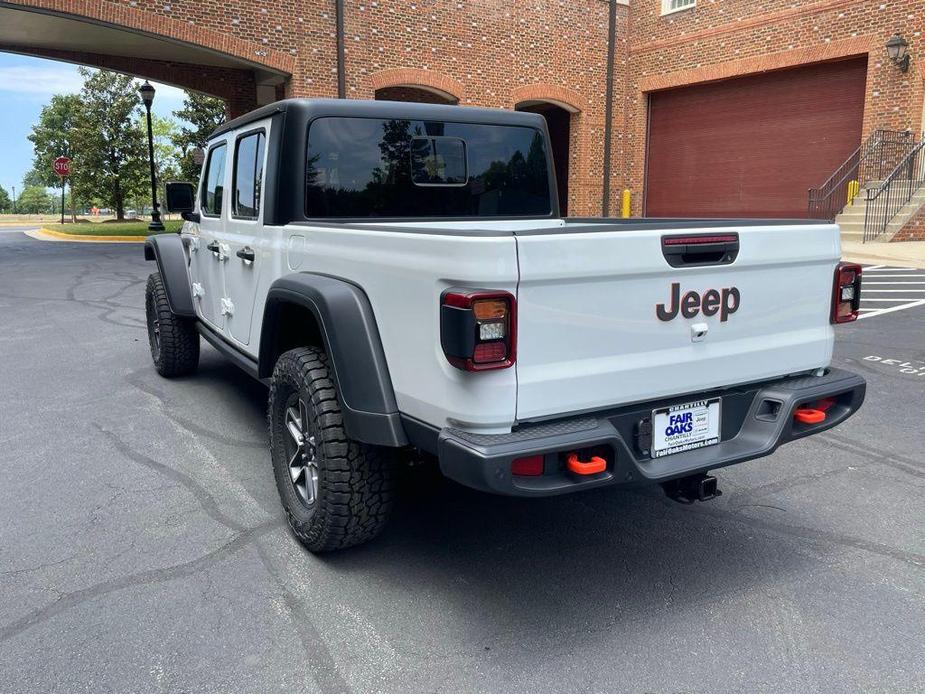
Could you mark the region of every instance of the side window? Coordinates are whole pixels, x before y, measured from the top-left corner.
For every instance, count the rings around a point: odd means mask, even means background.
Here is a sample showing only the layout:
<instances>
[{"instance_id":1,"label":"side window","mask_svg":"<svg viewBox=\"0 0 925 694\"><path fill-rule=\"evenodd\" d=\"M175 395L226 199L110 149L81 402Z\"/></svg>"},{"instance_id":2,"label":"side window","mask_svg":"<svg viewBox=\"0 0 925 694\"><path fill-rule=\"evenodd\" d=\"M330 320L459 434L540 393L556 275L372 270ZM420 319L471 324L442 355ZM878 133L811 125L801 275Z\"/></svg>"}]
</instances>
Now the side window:
<instances>
[{"instance_id":1,"label":"side window","mask_svg":"<svg viewBox=\"0 0 925 694\"><path fill-rule=\"evenodd\" d=\"M203 190L201 212L209 216L220 216L222 207L225 165L227 146L222 144L212 148L209 152Z\"/></svg>"},{"instance_id":2,"label":"side window","mask_svg":"<svg viewBox=\"0 0 925 694\"><path fill-rule=\"evenodd\" d=\"M262 131L252 133L239 138L236 144L234 172L234 194L232 214L236 217L254 219L258 217L262 184L265 141L265 135Z\"/></svg>"}]
</instances>

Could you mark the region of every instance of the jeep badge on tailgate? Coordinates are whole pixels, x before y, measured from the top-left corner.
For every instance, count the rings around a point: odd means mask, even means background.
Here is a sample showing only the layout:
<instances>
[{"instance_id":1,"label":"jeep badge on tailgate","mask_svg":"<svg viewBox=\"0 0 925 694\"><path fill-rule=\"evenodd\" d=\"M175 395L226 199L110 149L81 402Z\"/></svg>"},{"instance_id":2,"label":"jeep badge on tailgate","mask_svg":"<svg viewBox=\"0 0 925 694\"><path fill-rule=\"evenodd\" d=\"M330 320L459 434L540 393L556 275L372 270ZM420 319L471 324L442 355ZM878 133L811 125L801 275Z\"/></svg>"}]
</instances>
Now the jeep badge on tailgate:
<instances>
[{"instance_id":1,"label":"jeep badge on tailgate","mask_svg":"<svg viewBox=\"0 0 925 694\"><path fill-rule=\"evenodd\" d=\"M702 312L704 316L713 316L719 313L721 322L726 322L729 316L738 310L740 303L740 291L735 287L719 289L708 289L702 296L697 292L692 290L685 293L683 297L680 296L680 283L674 282L671 286L670 308L666 308L665 304L656 304L656 315L660 321L671 321L678 315L679 311L684 318L693 318Z\"/></svg>"}]
</instances>

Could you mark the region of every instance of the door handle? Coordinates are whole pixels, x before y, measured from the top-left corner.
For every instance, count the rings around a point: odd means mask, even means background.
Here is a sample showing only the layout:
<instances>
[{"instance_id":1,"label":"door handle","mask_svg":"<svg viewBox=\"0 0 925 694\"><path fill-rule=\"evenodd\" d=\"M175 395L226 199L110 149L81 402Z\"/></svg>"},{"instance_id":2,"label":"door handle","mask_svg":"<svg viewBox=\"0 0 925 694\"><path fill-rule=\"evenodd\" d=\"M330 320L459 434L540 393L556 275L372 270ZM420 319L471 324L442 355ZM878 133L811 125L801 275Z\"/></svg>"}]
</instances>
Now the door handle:
<instances>
[{"instance_id":1,"label":"door handle","mask_svg":"<svg viewBox=\"0 0 925 694\"><path fill-rule=\"evenodd\" d=\"M236 256L240 258L245 261L252 262L255 260L255 255L254 250L246 246L236 252Z\"/></svg>"},{"instance_id":2,"label":"door handle","mask_svg":"<svg viewBox=\"0 0 925 694\"><path fill-rule=\"evenodd\" d=\"M220 248L219 243L215 240L207 244L206 248L214 253L220 253Z\"/></svg>"}]
</instances>

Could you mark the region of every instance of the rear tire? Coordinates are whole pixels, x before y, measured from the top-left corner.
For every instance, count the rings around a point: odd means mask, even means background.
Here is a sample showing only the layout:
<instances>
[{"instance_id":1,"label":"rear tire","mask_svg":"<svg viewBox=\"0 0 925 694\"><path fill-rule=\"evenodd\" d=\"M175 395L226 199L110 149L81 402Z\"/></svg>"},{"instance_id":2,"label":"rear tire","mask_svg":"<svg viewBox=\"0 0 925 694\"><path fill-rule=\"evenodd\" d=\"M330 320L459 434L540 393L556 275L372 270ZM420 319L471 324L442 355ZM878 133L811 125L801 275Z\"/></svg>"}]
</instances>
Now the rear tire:
<instances>
[{"instance_id":1,"label":"rear tire","mask_svg":"<svg viewBox=\"0 0 925 694\"><path fill-rule=\"evenodd\" d=\"M173 314L170 309L163 281L159 273L154 273L149 276L146 288L146 315L150 350L156 370L161 376L168 377L187 375L195 372L198 366L200 351L199 335L196 329L194 320Z\"/></svg>"},{"instance_id":2,"label":"rear tire","mask_svg":"<svg viewBox=\"0 0 925 694\"><path fill-rule=\"evenodd\" d=\"M324 351L314 347L302 347L285 352L276 363L272 377L268 407L268 420L271 455L277 487L293 534L312 552L332 551L367 542L379 534L387 522L393 503L393 479L394 457L391 449L373 446L349 439L345 432L335 384Z\"/></svg>"}]
</instances>

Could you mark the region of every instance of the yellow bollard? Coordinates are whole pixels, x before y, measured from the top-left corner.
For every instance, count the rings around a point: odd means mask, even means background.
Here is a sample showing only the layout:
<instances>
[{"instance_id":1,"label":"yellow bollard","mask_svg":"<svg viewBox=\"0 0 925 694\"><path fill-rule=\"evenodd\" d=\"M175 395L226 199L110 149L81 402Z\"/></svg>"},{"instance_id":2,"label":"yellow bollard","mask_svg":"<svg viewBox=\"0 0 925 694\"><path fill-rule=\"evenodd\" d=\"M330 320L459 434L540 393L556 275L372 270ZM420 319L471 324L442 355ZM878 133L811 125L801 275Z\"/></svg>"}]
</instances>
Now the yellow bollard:
<instances>
[{"instance_id":1,"label":"yellow bollard","mask_svg":"<svg viewBox=\"0 0 925 694\"><path fill-rule=\"evenodd\" d=\"M621 196L621 217L626 218L630 217L631 209L631 191L628 189L623 189Z\"/></svg>"},{"instance_id":2,"label":"yellow bollard","mask_svg":"<svg viewBox=\"0 0 925 694\"><path fill-rule=\"evenodd\" d=\"M859 193L859 183L856 179L848 182L847 187L847 200L849 204L852 204L854 199Z\"/></svg>"}]
</instances>

